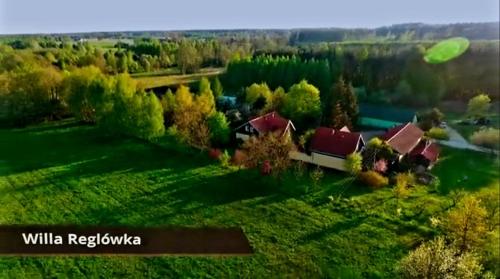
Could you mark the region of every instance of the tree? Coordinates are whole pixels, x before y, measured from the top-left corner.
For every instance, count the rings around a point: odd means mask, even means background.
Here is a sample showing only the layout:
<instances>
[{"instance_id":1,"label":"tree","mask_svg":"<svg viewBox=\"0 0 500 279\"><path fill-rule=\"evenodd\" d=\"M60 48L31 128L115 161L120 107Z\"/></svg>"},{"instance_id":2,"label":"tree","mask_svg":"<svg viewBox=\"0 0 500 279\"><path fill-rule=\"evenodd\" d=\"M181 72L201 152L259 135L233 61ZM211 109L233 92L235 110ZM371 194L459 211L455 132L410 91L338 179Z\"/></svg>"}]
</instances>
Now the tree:
<instances>
[{"instance_id":1,"label":"tree","mask_svg":"<svg viewBox=\"0 0 500 279\"><path fill-rule=\"evenodd\" d=\"M173 124L173 118L175 107L176 102L175 97L171 90L169 88L166 93L162 96L161 100L161 104L163 108L164 116L164 120L165 126L169 126Z\"/></svg>"},{"instance_id":2,"label":"tree","mask_svg":"<svg viewBox=\"0 0 500 279\"><path fill-rule=\"evenodd\" d=\"M331 126L336 129L340 129L345 126L352 128L352 124L349 117L346 112L342 108L341 104L337 102L332 113L332 117Z\"/></svg>"},{"instance_id":3,"label":"tree","mask_svg":"<svg viewBox=\"0 0 500 279\"><path fill-rule=\"evenodd\" d=\"M427 278L431 279L446 278L477 278L481 273L482 267L476 255L468 252L461 254L452 246L447 245L444 238L439 237L431 241L424 243L415 250L410 252L399 264L399 271L403 278Z\"/></svg>"},{"instance_id":4,"label":"tree","mask_svg":"<svg viewBox=\"0 0 500 279\"><path fill-rule=\"evenodd\" d=\"M152 93L147 93L142 90L138 90L136 83L128 74L123 74L113 77L110 96L105 99L101 109L98 112L97 123L101 126L105 127L107 131L112 131L116 133L130 135L149 140L164 135L165 129L163 115L163 109L160 100Z\"/></svg>"},{"instance_id":5,"label":"tree","mask_svg":"<svg viewBox=\"0 0 500 279\"><path fill-rule=\"evenodd\" d=\"M346 157L345 166L345 168L351 175L356 176L362 171L362 163L363 165L362 159L363 159L360 153L359 152L355 152L350 154Z\"/></svg>"},{"instance_id":6,"label":"tree","mask_svg":"<svg viewBox=\"0 0 500 279\"><path fill-rule=\"evenodd\" d=\"M177 52L177 62L178 66L183 74L190 73L197 71L201 65L202 59L197 50L194 46L192 42L184 39L179 45Z\"/></svg>"},{"instance_id":7,"label":"tree","mask_svg":"<svg viewBox=\"0 0 500 279\"><path fill-rule=\"evenodd\" d=\"M215 77L215 78L212 84L212 90L215 98L217 98L223 96L223 88L221 83L218 77Z\"/></svg>"},{"instance_id":8,"label":"tree","mask_svg":"<svg viewBox=\"0 0 500 279\"><path fill-rule=\"evenodd\" d=\"M60 72L51 66L43 68L36 65L30 66L25 65L16 68L2 76L2 97L1 106L5 105L5 117L17 125L23 125L46 118L56 118L61 114L64 109L62 99L61 101L62 83L63 77Z\"/></svg>"},{"instance_id":9,"label":"tree","mask_svg":"<svg viewBox=\"0 0 500 279\"><path fill-rule=\"evenodd\" d=\"M285 99L283 110L284 115L292 119L298 129L302 130L307 127L316 125L321 114L321 108L320 93L318 89L303 79L301 82L292 86Z\"/></svg>"},{"instance_id":10,"label":"tree","mask_svg":"<svg viewBox=\"0 0 500 279\"><path fill-rule=\"evenodd\" d=\"M363 161L365 169L373 169L377 161L384 159L388 161L392 159L394 153L390 146L384 141L376 137L370 140L366 146L365 150L363 153Z\"/></svg>"},{"instance_id":11,"label":"tree","mask_svg":"<svg viewBox=\"0 0 500 279\"><path fill-rule=\"evenodd\" d=\"M79 119L86 122L96 122L96 112L105 102L106 97L110 92L110 83L106 76L96 67L90 66L74 70L65 80L65 99L68 104L70 109L75 115Z\"/></svg>"},{"instance_id":12,"label":"tree","mask_svg":"<svg viewBox=\"0 0 500 279\"><path fill-rule=\"evenodd\" d=\"M210 98L207 93L199 96L194 100L193 95L190 91L189 87L182 85L178 87L175 96L175 103L173 117L173 122L176 128L178 139L186 143L191 146L201 149L209 148L210 132L205 119L206 115L212 106L209 103Z\"/></svg>"},{"instance_id":13,"label":"tree","mask_svg":"<svg viewBox=\"0 0 500 279\"><path fill-rule=\"evenodd\" d=\"M480 205L480 200L472 196L467 196L454 209L449 212L445 229L459 248L460 252L463 252L477 246L485 234L486 230L486 221L487 211Z\"/></svg>"},{"instance_id":14,"label":"tree","mask_svg":"<svg viewBox=\"0 0 500 279\"><path fill-rule=\"evenodd\" d=\"M468 103L467 113L470 117L481 118L485 116L489 110L491 105L491 100L487 94L481 93L476 96L470 99Z\"/></svg>"},{"instance_id":15,"label":"tree","mask_svg":"<svg viewBox=\"0 0 500 279\"><path fill-rule=\"evenodd\" d=\"M345 125L352 129L352 124L357 122L358 113L358 109L357 98L353 88L351 84L346 84L343 77L340 77L333 87L333 96L334 106L333 114L332 118L334 126L339 123L335 123L337 117L348 118L341 121L346 123ZM340 113L338 110L337 106L340 106ZM338 116L342 114L346 115Z\"/></svg>"},{"instance_id":16,"label":"tree","mask_svg":"<svg viewBox=\"0 0 500 279\"><path fill-rule=\"evenodd\" d=\"M286 97L286 93L284 89L281 87L277 87L272 94L272 96L270 102L266 104L265 110L266 112L277 111L281 111L283 108Z\"/></svg>"},{"instance_id":17,"label":"tree","mask_svg":"<svg viewBox=\"0 0 500 279\"><path fill-rule=\"evenodd\" d=\"M229 124L225 116L222 112L216 112L209 116L208 121L208 127L210 131L210 137L212 144L219 145L225 144L229 141L230 129Z\"/></svg>"},{"instance_id":18,"label":"tree","mask_svg":"<svg viewBox=\"0 0 500 279\"><path fill-rule=\"evenodd\" d=\"M215 99L213 93L211 89L209 80L205 77L201 79L199 89L199 95L196 97L195 102L196 102L195 107L201 114L203 118L205 118L212 114L215 110Z\"/></svg>"},{"instance_id":19,"label":"tree","mask_svg":"<svg viewBox=\"0 0 500 279\"><path fill-rule=\"evenodd\" d=\"M267 161L271 169L272 174L279 179L280 179L283 172L291 166L291 160L289 154L294 146L290 137L276 135L272 133L267 134L256 137L252 137L243 144L242 148L245 154L247 154L245 165L252 168L261 166L266 161Z\"/></svg>"},{"instance_id":20,"label":"tree","mask_svg":"<svg viewBox=\"0 0 500 279\"><path fill-rule=\"evenodd\" d=\"M245 102L251 105L253 105L258 101L260 100L264 102L264 105L271 103L272 94L271 91L266 83L263 83L259 84L253 83L253 84L245 89Z\"/></svg>"}]
</instances>

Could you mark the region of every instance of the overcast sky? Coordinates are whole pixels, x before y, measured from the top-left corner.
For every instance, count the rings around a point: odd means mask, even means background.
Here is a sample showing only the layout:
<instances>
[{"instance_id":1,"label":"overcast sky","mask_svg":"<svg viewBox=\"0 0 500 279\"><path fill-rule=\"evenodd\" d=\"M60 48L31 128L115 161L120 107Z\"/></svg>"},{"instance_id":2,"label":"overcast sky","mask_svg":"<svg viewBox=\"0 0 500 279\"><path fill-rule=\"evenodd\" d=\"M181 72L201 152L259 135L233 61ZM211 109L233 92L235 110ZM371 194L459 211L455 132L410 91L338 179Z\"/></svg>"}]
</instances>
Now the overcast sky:
<instances>
[{"instance_id":1,"label":"overcast sky","mask_svg":"<svg viewBox=\"0 0 500 279\"><path fill-rule=\"evenodd\" d=\"M442 23L499 21L499 0L340 0L249 0L245 1L231 0L162 0L0 0L0 33L45 33L95 31L157 30L192 29L278 28L315 27L375 27L408 22Z\"/></svg>"}]
</instances>

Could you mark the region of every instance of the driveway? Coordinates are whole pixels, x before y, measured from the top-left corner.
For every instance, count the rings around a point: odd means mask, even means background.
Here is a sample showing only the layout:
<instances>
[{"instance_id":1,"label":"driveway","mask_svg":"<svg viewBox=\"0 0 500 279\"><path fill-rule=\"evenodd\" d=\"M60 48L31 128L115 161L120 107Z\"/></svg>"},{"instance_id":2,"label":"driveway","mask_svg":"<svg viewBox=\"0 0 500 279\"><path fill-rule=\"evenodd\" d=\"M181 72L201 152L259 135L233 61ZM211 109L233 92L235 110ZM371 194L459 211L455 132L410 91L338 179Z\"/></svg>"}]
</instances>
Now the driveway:
<instances>
[{"instance_id":1,"label":"driveway","mask_svg":"<svg viewBox=\"0 0 500 279\"><path fill-rule=\"evenodd\" d=\"M498 150L491 149L471 144L459 133L454 129L448 126L446 128L449 138L448 140L439 140L438 142L443 145L455 148L472 150L480 152L500 154Z\"/></svg>"}]
</instances>

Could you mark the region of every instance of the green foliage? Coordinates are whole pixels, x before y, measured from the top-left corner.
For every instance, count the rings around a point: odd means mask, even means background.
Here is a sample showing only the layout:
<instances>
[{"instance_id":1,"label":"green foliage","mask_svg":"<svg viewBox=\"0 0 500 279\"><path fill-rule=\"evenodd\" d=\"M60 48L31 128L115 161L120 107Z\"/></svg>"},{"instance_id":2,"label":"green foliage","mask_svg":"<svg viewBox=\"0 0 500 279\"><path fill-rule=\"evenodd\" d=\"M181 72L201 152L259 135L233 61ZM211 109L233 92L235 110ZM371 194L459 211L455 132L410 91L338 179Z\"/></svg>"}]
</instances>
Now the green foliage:
<instances>
[{"instance_id":1,"label":"green foliage","mask_svg":"<svg viewBox=\"0 0 500 279\"><path fill-rule=\"evenodd\" d=\"M402 278L477 278L481 275L482 269L479 259L475 254L469 253L464 253L460 254L454 247L447 245L444 238L439 237L431 241L423 244L413 251L400 262L399 269Z\"/></svg>"},{"instance_id":2,"label":"green foliage","mask_svg":"<svg viewBox=\"0 0 500 279\"><path fill-rule=\"evenodd\" d=\"M63 75L51 66L43 68L38 66L24 66L16 68L4 75L0 75L0 119L15 125L21 126L46 119L58 118L65 114L65 108L62 99L62 87Z\"/></svg>"},{"instance_id":3,"label":"green foliage","mask_svg":"<svg viewBox=\"0 0 500 279\"><path fill-rule=\"evenodd\" d=\"M226 168L230 166L230 164L231 156L229 154L227 150L223 150L225 151L219 156L219 159L221 166Z\"/></svg>"},{"instance_id":4,"label":"green foliage","mask_svg":"<svg viewBox=\"0 0 500 279\"><path fill-rule=\"evenodd\" d=\"M193 42L183 39L179 45L177 52L177 62L178 66L183 74L187 73L191 73L197 71L201 65L202 61L202 57L200 56L198 51L193 44Z\"/></svg>"},{"instance_id":5,"label":"green foliage","mask_svg":"<svg viewBox=\"0 0 500 279\"><path fill-rule=\"evenodd\" d=\"M340 77L333 87L333 96L330 97L333 102L330 106L332 110L331 121L331 125L336 128L342 128L343 126L347 126L351 129L353 124L357 123L358 113L358 109L357 98L353 88L351 84L346 84L343 77Z\"/></svg>"},{"instance_id":6,"label":"green foliage","mask_svg":"<svg viewBox=\"0 0 500 279\"><path fill-rule=\"evenodd\" d=\"M471 142L474 144L482 146L489 148L499 149L500 143L500 131L499 129L491 128L487 128L474 132L470 138Z\"/></svg>"},{"instance_id":7,"label":"green foliage","mask_svg":"<svg viewBox=\"0 0 500 279\"><path fill-rule=\"evenodd\" d=\"M467 110L467 114L471 117L479 118L484 117L489 110L491 105L491 101L490 97L486 94L482 93L477 95L469 100Z\"/></svg>"},{"instance_id":8,"label":"green foliage","mask_svg":"<svg viewBox=\"0 0 500 279\"><path fill-rule=\"evenodd\" d=\"M215 98L217 98L223 96L223 88L221 83L218 77L215 77L215 78L212 84L212 90Z\"/></svg>"},{"instance_id":9,"label":"green foliage","mask_svg":"<svg viewBox=\"0 0 500 279\"><path fill-rule=\"evenodd\" d=\"M301 135L300 134L299 140L298 142L301 149L306 152L309 152L310 145L312 138L313 137L315 133L315 129L310 129L306 131Z\"/></svg>"},{"instance_id":10,"label":"green foliage","mask_svg":"<svg viewBox=\"0 0 500 279\"><path fill-rule=\"evenodd\" d=\"M446 130L442 128L434 127L432 127L429 131L425 132L425 135L431 138L441 140L448 140L449 138L449 136Z\"/></svg>"},{"instance_id":11,"label":"green foliage","mask_svg":"<svg viewBox=\"0 0 500 279\"><path fill-rule=\"evenodd\" d=\"M208 127L210 131L210 139L212 144L217 146L226 144L229 142L230 130L229 124L224 113L220 112L216 112L211 115L207 118Z\"/></svg>"},{"instance_id":12,"label":"green foliage","mask_svg":"<svg viewBox=\"0 0 500 279\"><path fill-rule=\"evenodd\" d=\"M380 160L387 160L385 161L391 160L394 155L394 152L390 146L384 141L377 137L373 137L367 144L365 149L363 153L363 162L366 169L373 169L376 162Z\"/></svg>"},{"instance_id":13,"label":"green foliage","mask_svg":"<svg viewBox=\"0 0 500 279\"><path fill-rule=\"evenodd\" d=\"M163 135L165 130L162 105L160 101L154 94L141 91L137 91L135 82L127 75L122 74L113 79L112 83L111 96L106 100L105 109L100 113L103 114L99 117L98 124L102 126L109 131L113 131L117 133L132 135L140 138L149 139L157 138Z\"/></svg>"},{"instance_id":14,"label":"green foliage","mask_svg":"<svg viewBox=\"0 0 500 279\"><path fill-rule=\"evenodd\" d=\"M366 185L376 189L381 188L388 185L389 181L388 178L385 177L377 172L372 170L370 170L359 173L358 177L360 181Z\"/></svg>"},{"instance_id":15,"label":"green foliage","mask_svg":"<svg viewBox=\"0 0 500 279\"><path fill-rule=\"evenodd\" d=\"M301 82L292 86L289 92L286 96L282 114L291 119L299 130L303 130L307 127L314 127L318 122L319 118L321 115L321 104L319 90L315 87L303 79Z\"/></svg>"},{"instance_id":16,"label":"green foliage","mask_svg":"<svg viewBox=\"0 0 500 279\"><path fill-rule=\"evenodd\" d=\"M272 93L268 86L264 83L258 84L255 83L245 89L245 102L251 105L253 105L261 98L265 101L264 105L270 103L272 98Z\"/></svg>"},{"instance_id":17,"label":"green foliage","mask_svg":"<svg viewBox=\"0 0 500 279\"><path fill-rule=\"evenodd\" d=\"M363 164L363 160L362 156L359 152L355 152L350 154L346 157L345 164L345 168L347 172L354 176L357 176L362 170Z\"/></svg>"},{"instance_id":18,"label":"green foliage","mask_svg":"<svg viewBox=\"0 0 500 279\"><path fill-rule=\"evenodd\" d=\"M403 199L409 196L410 192L409 187L414 186L415 182L415 176L413 173L407 172L409 173L400 173L396 174L395 179L395 185L393 189L393 192L396 198L401 199Z\"/></svg>"},{"instance_id":19,"label":"green foliage","mask_svg":"<svg viewBox=\"0 0 500 279\"><path fill-rule=\"evenodd\" d=\"M444 119L444 114L437 108L433 108L433 109L424 113L420 115L419 116L419 126L422 130L427 131L434 127L439 125Z\"/></svg>"},{"instance_id":20,"label":"green foliage","mask_svg":"<svg viewBox=\"0 0 500 279\"><path fill-rule=\"evenodd\" d=\"M65 79L65 99L68 104L70 109L75 115L79 119L86 122L96 122L97 120L98 114L107 109L105 104L108 100L110 92L110 83L106 76L96 67L92 66L76 69Z\"/></svg>"}]
</instances>

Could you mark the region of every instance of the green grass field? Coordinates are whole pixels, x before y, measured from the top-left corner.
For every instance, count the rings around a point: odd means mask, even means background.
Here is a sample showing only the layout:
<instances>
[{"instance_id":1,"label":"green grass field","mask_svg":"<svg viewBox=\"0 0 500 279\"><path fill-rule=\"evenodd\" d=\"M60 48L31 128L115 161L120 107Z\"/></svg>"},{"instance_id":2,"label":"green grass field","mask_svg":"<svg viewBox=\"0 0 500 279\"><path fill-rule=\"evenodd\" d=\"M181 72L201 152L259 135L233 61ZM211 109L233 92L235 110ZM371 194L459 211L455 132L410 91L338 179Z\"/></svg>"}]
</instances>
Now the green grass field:
<instances>
[{"instance_id":1,"label":"green grass field","mask_svg":"<svg viewBox=\"0 0 500 279\"><path fill-rule=\"evenodd\" d=\"M470 43L466 38L459 37L455 38L451 38L440 42L430 48L426 52L424 56L425 61L431 64L438 64L446 62L463 54L468 48Z\"/></svg>"},{"instance_id":2,"label":"green grass field","mask_svg":"<svg viewBox=\"0 0 500 279\"><path fill-rule=\"evenodd\" d=\"M147 89L165 86L180 84L187 84L198 81L203 77L212 77L220 74L225 70L222 68L205 68L201 69L199 73L182 75L183 74L172 74L172 70L168 70L164 72L141 73L141 74L132 75L143 87Z\"/></svg>"},{"instance_id":3,"label":"green grass field","mask_svg":"<svg viewBox=\"0 0 500 279\"><path fill-rule=\"evenodd\" d=\"M114 256L90 257L0 257L0 278L102 278L115 277L138 278L234 278L303 277L377 278L394 277L394 267L399 260L423 240L430 238L436 233L429 223L430 216L438 216L449 207L450 199L444 194L454 187L462 187L471 191L498 186L498 161L483 154L444 149L443 162L433 170L441 179L444 191L429 190L424 187L417 187L408 199L399 202L394 199L390 188L374 191L358 185L341 173L327 171L320 186L311 187L307 173L300 177L286 175L279 186L269 177L262 177L255 171L223 168L208 159L206 155L174 144L167 138L153 144L127 138L111 139L104 137L98 129L66 121L23 129L0 130L0 224L70 224L150 226L174 225L189 226L242 226L255 251L255 255L243 257L122 257ZM469 180L457 186L454 182L457 174L469 173ZM397 208L401 208L401 215L396 214Z\"/></svg>"}]
</instances>

